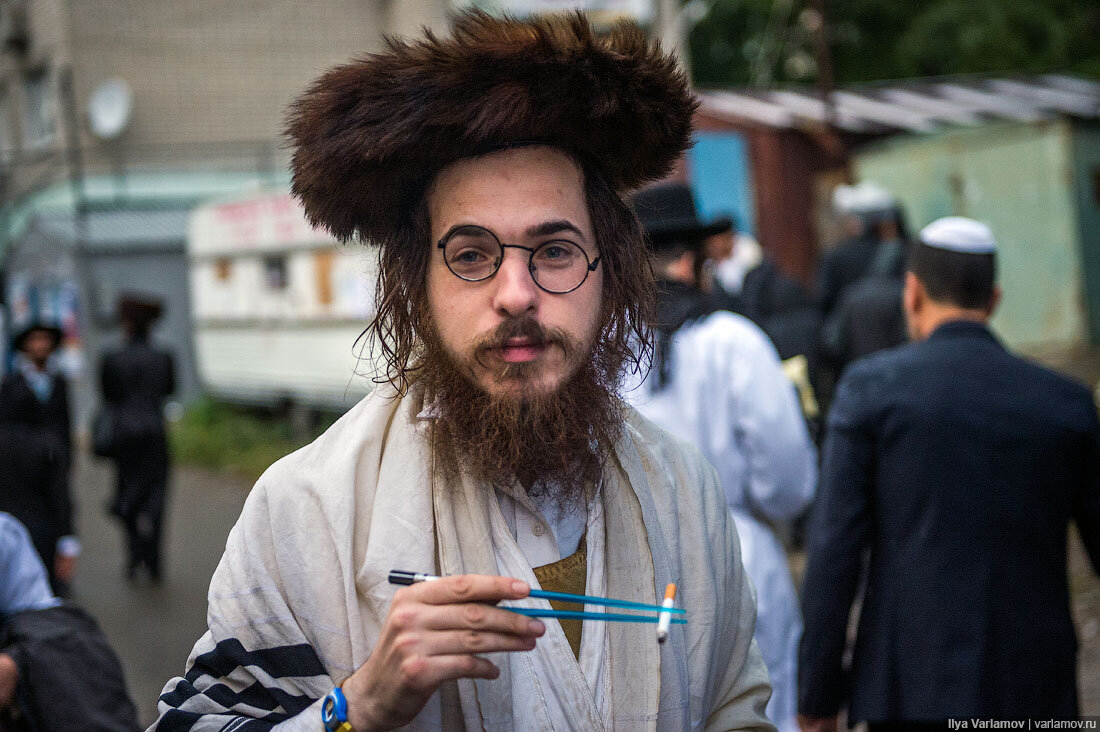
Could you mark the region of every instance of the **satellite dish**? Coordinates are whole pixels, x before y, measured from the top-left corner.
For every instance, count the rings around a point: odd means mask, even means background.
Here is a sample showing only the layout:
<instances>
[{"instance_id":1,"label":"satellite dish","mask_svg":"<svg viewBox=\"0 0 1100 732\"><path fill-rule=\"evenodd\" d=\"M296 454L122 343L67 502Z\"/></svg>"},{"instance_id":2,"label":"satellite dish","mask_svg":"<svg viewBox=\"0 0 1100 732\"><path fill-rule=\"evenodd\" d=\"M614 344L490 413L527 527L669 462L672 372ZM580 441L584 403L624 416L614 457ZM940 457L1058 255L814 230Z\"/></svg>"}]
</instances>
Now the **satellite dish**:
<instances>
[{"instance_id":1,"label":"satellite dish","mask_svg":"<svg viewBox=\"0 0 1100 732\"><path fill-rule=\"evenodd\" d=\"M100 83L93 92L88 103L88 115L92 132L99 138L105 140L115 139L125 130L132 112L132 93L128 84L123 79L113 78Z\"/></svg>"}]
</instances>

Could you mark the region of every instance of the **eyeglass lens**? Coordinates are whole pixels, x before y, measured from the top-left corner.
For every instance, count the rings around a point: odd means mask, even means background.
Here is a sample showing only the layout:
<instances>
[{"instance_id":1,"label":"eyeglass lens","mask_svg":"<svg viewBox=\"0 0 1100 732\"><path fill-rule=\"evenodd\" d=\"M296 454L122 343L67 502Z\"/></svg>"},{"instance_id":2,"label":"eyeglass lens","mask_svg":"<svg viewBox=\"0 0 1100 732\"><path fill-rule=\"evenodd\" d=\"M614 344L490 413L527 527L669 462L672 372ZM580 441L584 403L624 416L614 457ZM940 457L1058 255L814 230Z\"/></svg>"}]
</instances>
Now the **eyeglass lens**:
<instances>
[{"instance_id":1,"label":"eyeglass lens","mask_svg":"<svg viewBox=\"0 0 1100 732\"><path fill-rule=\"evenodd\" d=\"M446 264L453 274L464 280L477 281L486 279L494 275L499 268L503 258L503 247L492 231L476 226L464 226L453 231L446 240L444 246L444 256ZM564 293L577 288L585 279L589 271L589 261L585 252L578 244L563 238L541 243L530 256L531 273L536 283L546 291Z\"/></svg>"}]
</instances>

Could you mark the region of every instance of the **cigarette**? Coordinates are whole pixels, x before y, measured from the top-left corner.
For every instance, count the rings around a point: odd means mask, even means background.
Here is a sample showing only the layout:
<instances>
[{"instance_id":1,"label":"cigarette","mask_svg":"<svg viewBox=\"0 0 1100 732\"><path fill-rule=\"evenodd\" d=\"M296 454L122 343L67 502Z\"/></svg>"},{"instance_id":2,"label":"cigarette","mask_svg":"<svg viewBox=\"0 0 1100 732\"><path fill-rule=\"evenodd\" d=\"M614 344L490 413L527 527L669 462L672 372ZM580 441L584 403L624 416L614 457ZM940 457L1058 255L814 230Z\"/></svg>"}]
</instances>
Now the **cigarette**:
<instances>
[{"instance_id":1,"label":"cigarette","mask_svg":"<svg viewBox=\"0 0 1100 732\"><path fill-rule=\"evenodd\" d=\"M674 602L677 588L674 582L667 585L664 599L662 605L663 610L659 613L659 617L656 630L658 643L662 644L667 640L672 614L667 611L674 607Z\"/></svg>"}]
</instances>

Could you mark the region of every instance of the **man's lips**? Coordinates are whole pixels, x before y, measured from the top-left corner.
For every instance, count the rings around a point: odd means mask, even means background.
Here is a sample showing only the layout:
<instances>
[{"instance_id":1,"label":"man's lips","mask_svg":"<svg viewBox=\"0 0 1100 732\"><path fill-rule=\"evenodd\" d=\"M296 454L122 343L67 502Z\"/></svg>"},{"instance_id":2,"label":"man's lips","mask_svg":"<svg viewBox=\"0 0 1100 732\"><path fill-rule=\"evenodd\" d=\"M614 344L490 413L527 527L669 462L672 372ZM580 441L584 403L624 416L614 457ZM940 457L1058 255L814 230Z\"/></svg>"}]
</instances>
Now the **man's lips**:
<instances>
[{"instance_id":1,"label":"man's lips","mask_svg":"<svg viewBox=\"0 0 1100 732\"><path fill-rule=\"evenodd\" d=\"M508 363L521 363L533 361L543 354L549 344L545 342L538 342L524 338L514 338L509 340L501 347L494 349L502 360Z\"/></svg>"}]
</instances>

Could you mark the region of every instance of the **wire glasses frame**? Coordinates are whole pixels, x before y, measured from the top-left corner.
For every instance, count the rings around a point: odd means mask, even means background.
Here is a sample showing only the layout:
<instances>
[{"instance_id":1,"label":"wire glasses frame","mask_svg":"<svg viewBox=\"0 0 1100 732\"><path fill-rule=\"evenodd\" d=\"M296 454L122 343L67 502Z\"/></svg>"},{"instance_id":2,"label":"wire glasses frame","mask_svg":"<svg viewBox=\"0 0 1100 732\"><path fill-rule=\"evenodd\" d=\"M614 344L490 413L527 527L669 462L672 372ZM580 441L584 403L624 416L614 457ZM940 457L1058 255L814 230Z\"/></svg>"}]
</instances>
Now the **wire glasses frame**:
<instances>
[{"instance_id":1,"label":"wire glasses frame","mask_svg":"<svg viewBox=\"0 0 1100 732\"><path fill-rule=\"evenodd\" d=\"M566 294L579 288L586 281L588 274L598 267L601 257L589 260L587 252L576 243L566 239L553 239L532 247L502 243L491 230L475 225L458 226L437 242L437 248L443 250L445 266L458 278L472 283L489 279L497 273L503 261L504 249L511 247L529 252L528 269L536 285L545 292L552 294Z\"/></svg>"}]
</instances>

